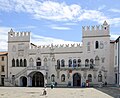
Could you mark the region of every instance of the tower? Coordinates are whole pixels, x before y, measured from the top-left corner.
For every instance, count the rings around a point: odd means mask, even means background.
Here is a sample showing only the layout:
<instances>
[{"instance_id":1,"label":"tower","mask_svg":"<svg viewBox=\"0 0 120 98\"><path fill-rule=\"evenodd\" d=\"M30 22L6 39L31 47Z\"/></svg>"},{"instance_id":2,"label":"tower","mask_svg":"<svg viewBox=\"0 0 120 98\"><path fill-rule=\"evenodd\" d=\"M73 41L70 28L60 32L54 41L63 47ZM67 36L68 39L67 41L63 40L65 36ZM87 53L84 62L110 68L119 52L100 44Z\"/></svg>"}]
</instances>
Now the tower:
<instances>
[{"instance_id":1,"label":"tower","mask_svg":"<svg viewBox=\"0 0 120 98\"><path fill-rule=\"evenodd\" d=\"M8 77L12 79L12 76L13 78L15 74L18 73L18 67L19 67L19 70L21 70L25 67L24 66L20 66L20 63L19 66L17 65L17 60L21 61L22 59L22 63L25 59L27 62L28 56L28 52L30 40L30 32L15 32L11 29L8 33ZM14 65L13 63L14 61Z\"/></svg>"}]
</instances>

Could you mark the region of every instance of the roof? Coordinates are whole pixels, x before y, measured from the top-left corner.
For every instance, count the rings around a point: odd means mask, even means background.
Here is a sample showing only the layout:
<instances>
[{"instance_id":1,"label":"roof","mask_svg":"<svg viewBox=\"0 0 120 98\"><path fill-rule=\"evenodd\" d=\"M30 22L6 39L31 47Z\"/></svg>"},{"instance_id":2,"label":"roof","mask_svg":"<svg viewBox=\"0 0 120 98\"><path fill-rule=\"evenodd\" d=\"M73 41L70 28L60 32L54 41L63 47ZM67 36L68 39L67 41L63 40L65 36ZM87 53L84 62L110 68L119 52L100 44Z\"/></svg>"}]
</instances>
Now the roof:
<instances>
[{"instance_id":1,"label":"roof","mask_svg":"<svg viewBox=\"0 0 120 98\"><path fill-rule=\"evenodd\" d=\"M9 53L7 52L0 52L0 55L7 55Z\"/></svg>"},{"instance_id":2,"label":"roof","mask_svg":"<svg viewBox=\"0 0 120 98\"><path fill-rule=\"evenodd\" d=\"M118 43L120 36L115 40L116 43L117 41Z\"/></svg>"}]
</instances>

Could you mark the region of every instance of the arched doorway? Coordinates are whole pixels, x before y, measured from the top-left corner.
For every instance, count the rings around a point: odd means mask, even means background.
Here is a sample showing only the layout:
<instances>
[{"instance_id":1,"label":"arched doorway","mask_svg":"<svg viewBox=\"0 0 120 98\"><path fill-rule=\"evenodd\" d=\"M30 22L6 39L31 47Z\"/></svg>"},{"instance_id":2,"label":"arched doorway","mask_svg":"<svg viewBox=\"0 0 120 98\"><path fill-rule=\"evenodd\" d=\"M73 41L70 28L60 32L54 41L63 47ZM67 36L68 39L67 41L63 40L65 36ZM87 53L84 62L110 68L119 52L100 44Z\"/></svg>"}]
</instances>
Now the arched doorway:
<instances>
[{"instance_id":1,"label":"arched doorway","mask_svg":"<svg viewBox=\"0 0 120 98\"><path fill-rule=\"evenodd\" d=\"M81 86L81 75L79 73L75 73L73 76L73 86Z\"/></svg>"},{"instance_id":2,"label":"arched doorway","mask_svg":"<svg viewBox=\"0 0 120 98\"><path fill-rule=\"evenodd\" d=\"M32 86L35 87L44 87L44 76L41 72L37 72L33 74L32 81Z\"/></svg>"},{"instance_id":3,"label":"arched doorway","mask_svg":"<svg viewBox=\"0 0 120 98\"><path fill-rule=\"evenodd\" d=\"M20 84L22 87L26 87L27 85L27 78L24 76L23 75L20 79Z\"/></svg>"}]
</instances>

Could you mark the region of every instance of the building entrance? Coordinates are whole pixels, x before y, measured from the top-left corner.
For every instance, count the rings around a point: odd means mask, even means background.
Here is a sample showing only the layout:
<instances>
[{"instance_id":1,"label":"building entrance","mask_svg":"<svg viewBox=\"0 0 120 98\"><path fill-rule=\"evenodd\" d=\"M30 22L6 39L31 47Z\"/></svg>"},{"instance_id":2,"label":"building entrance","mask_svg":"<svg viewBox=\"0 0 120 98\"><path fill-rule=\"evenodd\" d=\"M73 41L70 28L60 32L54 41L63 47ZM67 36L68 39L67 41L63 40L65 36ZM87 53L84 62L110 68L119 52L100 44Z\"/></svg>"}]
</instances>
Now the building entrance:
<instances>
[{"instance_id":1,"label":"building entrance","mask_svg":"<svg viewBox=\"0 0 120 98\"><path fill-rule=\"evenodd\" d=\"M81 75L79 73L75 73L73 76L73 86L81 86Z\"/></svg>"},{"instance_id":2,"label":"building entrance","mask_svg":"<svg viewBox=\"0 0 120 98\"><path fill-rule=\"evenodd\" d=\"M32 86L35 87L44 87L44 76L41 72L37 72L33 74L32 81Z\"/></svg>"}]
</instances>

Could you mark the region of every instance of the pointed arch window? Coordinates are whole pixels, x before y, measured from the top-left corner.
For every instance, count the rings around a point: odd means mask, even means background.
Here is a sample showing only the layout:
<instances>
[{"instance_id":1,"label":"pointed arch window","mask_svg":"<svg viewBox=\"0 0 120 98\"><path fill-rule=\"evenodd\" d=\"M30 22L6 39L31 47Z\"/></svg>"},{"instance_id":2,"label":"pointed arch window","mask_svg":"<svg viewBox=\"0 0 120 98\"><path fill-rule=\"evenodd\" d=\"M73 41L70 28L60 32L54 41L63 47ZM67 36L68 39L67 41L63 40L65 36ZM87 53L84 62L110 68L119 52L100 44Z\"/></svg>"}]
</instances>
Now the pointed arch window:
<instances>
[{"instance_id":1,"label":"pointed arch window","mask_svg":"<svg viewBox=\"0 0 120 98\"><path fill-rule=\"evenodd\" d=\"M21 58L20 61L20 67L23 67L23 62Z\"/></svg>"},{"instance_id":2,"label":"pointed arch window","mask_svg":"<svg viewBox=\"0 0 120 98\"><path fill-rule=\"evenodd\" d=\"M91 82L92 82L92 75L90 73L88 76L88 81Z\"/></svg>"},{"instance_id":3,"label":"pointed arch window","mask_svg":"<svg viewBox=\"0 0 120 98\"><path fill-rule=\"evenodd\" d=\"M41 66L41 60L38 56L36 63L36 66Z\"/></svg>"},{"instance_id":4,"label":"pointed arch window","mask_svg":"<svg viewBox=\"0 0 120 98\"><path fill-rule=\"evenodd\" d=\"M51 82L55 82L55 75L53 73L51 76Z\"/></svg>"},{"instance_id":5,"label":"pointed arch window","mask_svg":"<svg viewBox=\"0 0 120 98\"><path fill-rule=\"evenodd\" d=\"M92 59L90 59L90 68L92 69L94 64L94 60Z\"/></svg>"},{"instance_id":6,"label":"pointed arch window","mask_svg":"<svg viewBox=\"0 0 120 98\"><path fill-rule=\"evenodd\" d=\"M85 61L85 66L87 67L89 64L89 60L87 58Z\"/></svg>"},{"instance_id":7,"label":"pointed arch window","mask_svg":"<svg viewBox=\"0 0 120 98\"><path fill-rule=\"evenodd\" d=\"M15 67L15 59L13 57L12 62L12 67Z\"/></svg>"},{"instance_id":8,"label":"pointed arch window","mask_svg":"<svg viewBox=\"0 0 120 98\"><path fill-rule=\"evenodd\" d=\"M28 60L24 59L24 67L28 66L27 65L27 61Z\"/></svg>"},{"instance_id":9,"label":"pointed arch window","mask_svg":"<svg viewBox=\"0 0 120 98\"><path fill-rule=\"evenodd\" d=\"M102 74L99 74L98 77L98 82L102 82Z\"/></svg>"},{"instance_id":10,"label":"pointed arch window","mask_svg":"<svg viewBox=\"0 0 120 98\"><path fill-rule=\"evenodd\" d=\"M44 66L47 66L47 58L44 58Z\"/></svg>"},{"instance_id":11,"label":"pointed arch window","mask_svg":"<svg viewBox=\"0 0 120 98\"><path fill-rule=\"evenodd\" d=\"M70 58L68 62L69 67L72 67L72 60Z\"/></svg>"},{"instance_id":12,"label":"pointed arch window","mask_svg":"<svg viewBox=\"0 0 120 98\"><path fill-rule=\"evenodd\" d=\"M65 75L63 73L61 76L61 82L65 82Z\"/></svg>"},{"instance_id":13,"label":"pointed arch window","mask_svg":"<svg viewBox=\"0 0 120 98\"><path fill-rule=\"evenodd\" d=\"M34 62L33 58L30 58L29 61L30 66L34 66Z\"/></svg>"},{"instance_id":14,"label":"pointed arch window","mask_svg":"<svg viewBox=\"0 0 120 98\"><path fill-rule=\"evenodd\" d=\"M78 67L82 66L81 65L81 59L78 59Z\"/></svg>"},{"instance_id":15,"label":"pointed arch window","mask_svg":"<svg viewBox=\"0 0 120 98\"><path fill-rule=\"evenodd\" d=\"M57 69L60 69L60 60L58 58L57 63Z\"/></svg>"},{"instance_id":16,"label":"pointed arch window","mask_svg":"<svg viewBox=\"0 0 120 98\"><path fill-rule=\"evenodd\" d=\"M19 60L17 58L16 63L16 67L19 67Z\"/></svg>"},{"instance_id":17,"label":"pointed arch window","mask_svg":"<svg viewBox=\"0 0 120 98\"><path fill-rule=\"evenodd\" d=\"M98 49L99 47L99 42L97 40L95 43L95 49Z\"/></svg>"},{"instance_id":18,"label":"pointed arch window","mask_svg":"<svg viewBox=\"0 0 120 98\"><path fill-rule=\"evenodd\" d=\"M95 59L95 65L99 66L99 64L100 60L98 56L96 56Z\"/></svg>"},{"instance_id":19,"label":"pointed arch window","mask_svg":"<svg viewBox=\"0 0 120 98\"><path fill-rule=\"evenodd\" d=\"M61 61L61 67L65 67L65 60L63 58Z\"/></svg>"},{"instance_id":20,"label":"pointed arch window","mask_svg":"<svg viewBox=\"0 0 120 98\"><path fill-rule=\"evenodd\" d=\"M74 59L73 62L73 67L76 67L77 66L76 62L77 64L76 59Z\"/></svg>"}]
</instances>

